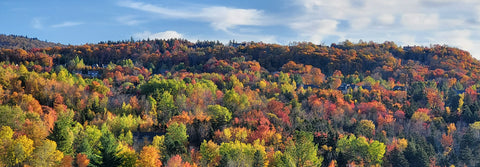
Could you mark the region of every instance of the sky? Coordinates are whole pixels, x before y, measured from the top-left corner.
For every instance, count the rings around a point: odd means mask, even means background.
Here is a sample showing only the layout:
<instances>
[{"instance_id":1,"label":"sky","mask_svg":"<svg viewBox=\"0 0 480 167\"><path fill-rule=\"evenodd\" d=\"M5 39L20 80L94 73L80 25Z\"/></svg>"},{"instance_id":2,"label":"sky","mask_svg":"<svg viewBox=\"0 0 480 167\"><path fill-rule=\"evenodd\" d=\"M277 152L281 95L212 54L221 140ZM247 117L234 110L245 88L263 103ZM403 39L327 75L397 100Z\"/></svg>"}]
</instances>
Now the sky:
<instances>
[{"instance_id":1,"label":"sky","mask_svg":"<svg viewBox=\"0 0 480 167\"><path fill-rule=\"evenodd\" d=\"M429 46L433 44L447 45L469 51L474 57L480 60L480 0L242 0L187 0L183 1L173 0L51 0L47 1L31 0L0 0L0 34L9 34L22 35L52 42L75 45L105 41L152 39L184 38L193 42L200 40L218 40L225 43L231 40L240 41L252 41L287 45L292 42L310 42L327 45L348 40L353 42L364 41L372 41L377 42L392 41L402 46L412 45Z\"/></svg>"}]
</instances>

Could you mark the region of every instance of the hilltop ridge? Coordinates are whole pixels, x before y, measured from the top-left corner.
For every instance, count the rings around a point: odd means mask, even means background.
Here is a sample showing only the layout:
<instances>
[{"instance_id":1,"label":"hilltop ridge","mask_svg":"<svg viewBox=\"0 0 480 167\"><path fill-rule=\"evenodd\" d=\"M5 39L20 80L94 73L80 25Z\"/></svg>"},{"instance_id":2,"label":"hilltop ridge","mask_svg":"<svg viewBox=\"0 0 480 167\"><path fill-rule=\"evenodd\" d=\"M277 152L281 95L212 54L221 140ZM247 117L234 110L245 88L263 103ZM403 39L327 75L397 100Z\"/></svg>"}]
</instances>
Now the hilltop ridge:
<instances>
[{"instance_id":1,"label":"hilltop ridge","mask_svg":"<svg viewBox=\"0 0 480 167\"><path fill-rule=\"evenodd\" d=\"M63 46L62 44L50 42L42 41L37 38L29 38L25 36L11 35L0 34L0 48L10 48L8 49L21 48L27 50L34 48L42 48L58 46Z\"/></svg>"}]
</instances>

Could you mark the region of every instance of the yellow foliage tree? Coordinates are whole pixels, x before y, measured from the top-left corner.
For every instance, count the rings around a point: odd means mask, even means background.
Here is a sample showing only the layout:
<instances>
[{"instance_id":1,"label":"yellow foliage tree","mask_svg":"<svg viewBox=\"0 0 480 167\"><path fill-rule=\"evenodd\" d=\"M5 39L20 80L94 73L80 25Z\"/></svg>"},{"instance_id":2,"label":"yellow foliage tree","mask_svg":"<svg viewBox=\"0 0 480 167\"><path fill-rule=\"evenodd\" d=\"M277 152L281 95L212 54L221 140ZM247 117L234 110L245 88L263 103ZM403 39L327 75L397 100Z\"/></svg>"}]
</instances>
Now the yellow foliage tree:
<instances>
[{"instance_id":1,"label":"yellow foliage tree","mask_svg":"<svg viewBox=\"0 0 480 167\"><path fill-rule=\"evenodd\" d=\"M160 160L159 151L153 146L144 146L140 154L140 158L137 161L137 165L141 167L154 167L161 166L162 164Z\"/></svg>"}]
</instances>

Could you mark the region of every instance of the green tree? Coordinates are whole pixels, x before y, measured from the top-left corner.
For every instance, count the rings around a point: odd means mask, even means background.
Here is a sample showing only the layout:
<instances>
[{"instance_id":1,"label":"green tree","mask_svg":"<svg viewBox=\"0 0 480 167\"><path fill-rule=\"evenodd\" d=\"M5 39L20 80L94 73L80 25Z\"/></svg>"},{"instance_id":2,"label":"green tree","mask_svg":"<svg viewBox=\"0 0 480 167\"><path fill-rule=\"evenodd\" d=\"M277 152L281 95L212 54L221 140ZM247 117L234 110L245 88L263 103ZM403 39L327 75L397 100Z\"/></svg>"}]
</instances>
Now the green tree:
<instances>
[{"instance_id":1,"label":"green tree","mask_svg":"<svg viewBox=\"0 0 480 167\"><path fill-rule=\"evenodd\" d=\"M427 154L423 148L419 147L417 147L417 145L415 142L411 141L409 141L408 145L404 152L403 152L405 157L408 161L410 166L428 166L429 164L429 159Z\"/></svg>"},{"instance_id":2,"label":"green tree","mask_svg":"<svg viewBox=\"0 0 480 167\"><path fill-rule=\"evenodd\" d=\"M230 111L225 107L218 105L209 105L207 108L208 114L212 116L213 120L214 126L215 127L217 128L227 124L232 118L232 115Z\"/></svg>"},{"instance_id":3,"label":"green tree","mask_svg":"<svg viewBox=\"0 0 480 167\"><path fill-rule=\"evenodd\" d=\"M405 157L401 151L395 148L395 149L391 151L387 158L389 162L392 166L393 167L409 167L409 165L408 161Z\"/></svg>"},{"instance_id":4,"label":"green tree","mask_svg":"<svg viewBox=\"0 0 480 167\"><path fill-rule=\"evenodd\" d=\"M248 97L245 95L240 95L233 89L227 91L226 92L223 98L223 105L230 111L234 113L245 110L250 104L249 105Z\"/></svg>"},{"instance_id":5,"label":"green tree","mask_svg":"<svg viewBox=\"0 0 480 167\"><path fill-rule=\"evenodd\" d=\"M241 143L243 142L238 141L232 142L232 141L228 143L223 143L220 145L219 152L221 156L220 166L234 166L240 164L247 166L252 166L253 164L254 155L256 150L251 144Z\"/></svg>"},{"instance_id":6,"label":"green tree","mask_svg":"<svg viewBox=\"0 0 480 167\"><path fill-rule=\"evenodd\" d=\"M317 156L317 152L318 146L314 143L313 142L313 134L303 131L297 131L295 135L295 142L291 141L290 142L286 148L285 155L297 166L321 166L321 164L323 160L323 158Z\"/></svg>"},{"instance_id":7,"label":"green tree","mask_svg":"<svg viewBox=\"0 0 480 167\"><path fill-rule=\"evenodd\" d=\"M118 137L118 140L121 142L123 142L129 145L133 145L133 135L131 131L129 129L128 132L124 133L123 130L122 131Z\"/></svg>"},{"instance_id":8,"label":"green tree","mask_svg":"<svg viewBox=\"0 0 480 167\"><path fill-rule=\"evenodd\" d=\"M159 100L157 100L157 106L158 116L159 122L164 123L168 122L172 117L179 114L179 113L177 110L177 106L175 105L174 98L169 92L166 91L162 93Z\"/></svg>"},{"instance_id":9,"label":"green tree","mask_svg":"<svg viewBox=\"0 0 480 167\"><path fill-rule=\"evenodd\" d=\"M122 162L121 158L118 157L118 149L117 151L118 144L113 134L107 128L105 124L102 127L102 136L100 137L100 141L101 145L99 151L99 156L101 157L101 161L99 162L94 162L94 165L102 167L108 167L119 166Z\"/></svg>"},{"instance_id":10,"label":"green tree","mask_svg":"<svg viewBox=\"0 0 480 167\"><path fill-rule=\"evenodd\" d=\"M53 141L47 139L43 141L41 145L37 146L34 151L32 157L29 161L28 164L32 166L45 167L55 166L57 164L62 160L64 156L62 152L58 150L57 151L56 143Z\"/></svg>"},{"instance_id":11,"label":"green tree","mask_svg":"<svg viewBox=\"0 0 480 167\"><path fill-rule=\"evenodd\" d=\"M187 151L186 147L188 143L188 136L186 132L186 127L185 125L181 123L174 122L168 126L166 135L165 136L165 144L167 151L169 154L167 155L173 155L186 153Z\"/></svg>"},{"instance_id":12,"label":"green tree","mask_svg":"<svg viewBox=\"0 0 480 167\"><path fill-rule=\"evenodd\" d=\"M62 151L64 154L68 155L72 155L73 153L73 144L75 136L72 130L73 123L73 112L67 112L65 113L60 115L58 119L55 123L55 125L52 131L52 132L48 138L51 140L55 141L57 144L58 150Z\"/></svg>"},{"instance_id":13,"label":"green tree","mask_svg":"<svg viewBox=\"0 0 480 167\"><path fill-rule=\"evenodd\" d=\"M210 140L207 142L205 139L200 146L201 162L202 166L210 166L208 167L217 166L218 164L218 160L217 160L220 156L219 151L219 147L217 144Z\"/></svg>"},{"instance_id":14,"label":"green tree","mask_svg":"<svg viewBox=\"0 0 480 167\"><path fill-rule=\"evenodd\" d=\"M473 166L470 164L472 164L471 162L474 157L472 150L467 146L467 147L462 148L460 151L460 155L459 157L461 161L462 162L467 166Z\"/></svg>"},{"instance_id":15,"label":"green tree","mask_svg":"<svg viewBox=\"0 0 480 167\"><path fill-rule=\"evenodd\" d=\"M372 138L374 136L375 132L375 124L370 120L361 120L357 126L355 130L355 134L358 136L360 135L364 136L368 138Z\"/></svg>"},{"instance_id":16,"label":"green tree","mask_svg":"<svg viewBox=\"0 0 480 167\"><path fill-rule=\"evenodd\" d=\"M368 149L368 154L367 158L369 164L381 164L382 162L382 160L386 151L386 146L382 143L376 140L373 141L373 142L369 144Z\"/></svg>"},{"instance_id":17,"label":"green tree","mask_svg":"<svg viewBox=\"0 0 480 167\"><path fill-rule=\"evenodd\" d=\"M254 155L253 163L253 167L264 167L265 163L265 158L263 154L258 150L257 150Z\"/></svg>"},{"instance_id":18,"label":"green tree","mask_svg":"<svg viewBox=\"0 0 480 167\"><path fill-rule=\"evenodd\" d=\"M21 109L21 108L17 106L13 107L9 106L2 106L4 105L0 106L0 113L1 117L0 118L0 126L8 126L12 128L13 129L19 129L21 126L25 121L25 114Z\"/></svg>"},{"instance_id":19,"label":"green tree","mask_svg":"<svg viewBox=\"0 0 480 167\"><path fill-rule=\"evenodd\" d=\"M82 153L87 156L90 160L92 164L97 163L95 164L100 164L101 162L101 158L99 154L94 154L99 152L100 144L100 139L102 135L102 132L94 125L87 125L84 130L79 139L81 140L79 145L76 150L78 153Z\"/></svg>"},{"instance_id":20,"label":"green tree","mask_svg":"<svg viewBox=\"0 0 480 167\"><path fill-rule=\"evenodd\" d=\"M337 147L336 150L339 154L340 159L346 162L339 162L339 164L343 164L351 162L361 163L363 162L370 165L381 164L383 158L386 151L386 146L382 143L378 141L374 140L373 142L369 143L365 137L357 137L353 134L351 135L345 136L339 139L337 143Z\"/></svg>"}]
</instances>

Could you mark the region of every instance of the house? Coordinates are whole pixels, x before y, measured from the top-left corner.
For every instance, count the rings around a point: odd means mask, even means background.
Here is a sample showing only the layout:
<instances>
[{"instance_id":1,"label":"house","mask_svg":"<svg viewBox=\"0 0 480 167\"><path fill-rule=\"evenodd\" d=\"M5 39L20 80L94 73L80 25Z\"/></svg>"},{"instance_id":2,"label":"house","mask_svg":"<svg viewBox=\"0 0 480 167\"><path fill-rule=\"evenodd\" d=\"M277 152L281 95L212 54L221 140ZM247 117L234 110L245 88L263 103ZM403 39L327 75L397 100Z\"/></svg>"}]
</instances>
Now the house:
<instances>
[{"instance_id":1,"label":"house","mask_svg":"<svg viewBox=\"0 0 480 167\"><path fill-rule=\"evenodd\" d=\"M465 90L455 90L456 94L459 95L465 93Z\"/></svg>"},{"instance_id":2,"label":"house","mask_svg":"<svg viewBox=\"0 0 480 167\"><path fill-rule=\"evenodd\" d=\"M364 85L360 87L362 87L362 89L367 89L365 90L371 91L372 87L368 85Z\"/></svg>"},{"instance_id":3,"label":"house","mask_svg":"<svg viewBox=\"0 0 480 167\"><path fill-rule=\"evenodd\" d=\"M351 84L347 84L343 83L336 89L342 91L343 94L347 94L349 90L355 91L358 90L359 87L357 85Z\"/></svg>"},{"instance_id":4,"label":"house","mask_svg":"<svg viewBox=\"0 0 480 167\"><path fill-rule=\"evenodd\" d=\"M413 46L404 46L403 49L405 51L410 51L415 47Z\"/></svg>"},{"instance_id":5,"label":"house","mask_svg":"<svg viewBox=\"0 0 480 167\"><path fill-rule=\"evenodd\" d=\"M395 91L406 91L407 90L405 86L394 86L392 90Z\"/></svg>"},{"instance_id":6,"label":"house","mask_svg":"<svg viewBox=\"0 0 480 167\"><path fill-rule=\"evenodd\" d=\"M88 71L87 74L87 76L95 78L99 76L99 72L97 71Z\"/></svg>"},{"instance_id":7,"label":"house","mask_svg":"<svg viewBox=\"0 0 480 167\"><path fill-rule=\"evenodd\" d=\"M307 85L301 84L297 87L303 87L304 89L313 88L311 89L316 88L321 88L319 86L315 85Z\"/></svg>"}]
</instances>

